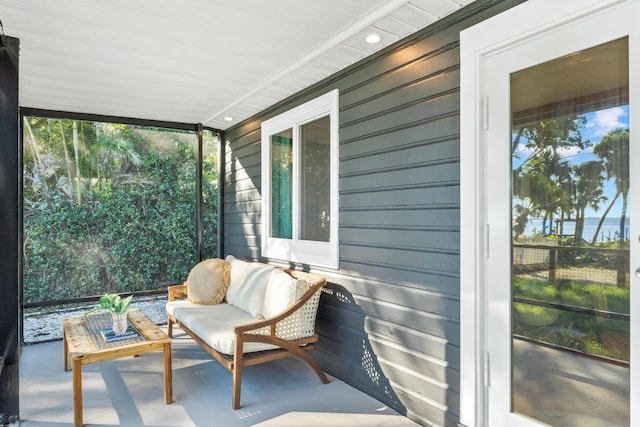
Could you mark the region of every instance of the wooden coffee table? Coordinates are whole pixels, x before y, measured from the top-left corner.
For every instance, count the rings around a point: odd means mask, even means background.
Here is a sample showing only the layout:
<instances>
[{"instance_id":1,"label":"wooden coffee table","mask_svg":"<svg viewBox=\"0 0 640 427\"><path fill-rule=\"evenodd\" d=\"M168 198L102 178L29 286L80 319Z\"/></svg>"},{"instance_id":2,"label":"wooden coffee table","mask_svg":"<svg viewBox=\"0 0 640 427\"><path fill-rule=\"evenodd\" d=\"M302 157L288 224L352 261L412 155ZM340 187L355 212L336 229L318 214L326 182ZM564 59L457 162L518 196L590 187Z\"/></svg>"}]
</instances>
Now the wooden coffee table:
<instances>
[{"instance_id":1,"label":"wooden coffee table","mask_svg":"<svg viewBox=\"0 0 640 427\"><path fill-rule=\"evenodd\" d=\"M160 350L164 350L164 400L166 404L172 403L171 338L137 308L133 308L128 310L128 319L130 324L137 329L140 335L137 339L118 341L111 343L105 343L96 331L96 318L87 319L83 316L68 317L63 320L64 371L73 370L74 427L81 427L83 423L82 404L82 384L81 371L83 365L130 356L135 356L145 353ZM87 317L104 315L111 316L107 313L90 315Z\"/></svg>"}]
</instances>

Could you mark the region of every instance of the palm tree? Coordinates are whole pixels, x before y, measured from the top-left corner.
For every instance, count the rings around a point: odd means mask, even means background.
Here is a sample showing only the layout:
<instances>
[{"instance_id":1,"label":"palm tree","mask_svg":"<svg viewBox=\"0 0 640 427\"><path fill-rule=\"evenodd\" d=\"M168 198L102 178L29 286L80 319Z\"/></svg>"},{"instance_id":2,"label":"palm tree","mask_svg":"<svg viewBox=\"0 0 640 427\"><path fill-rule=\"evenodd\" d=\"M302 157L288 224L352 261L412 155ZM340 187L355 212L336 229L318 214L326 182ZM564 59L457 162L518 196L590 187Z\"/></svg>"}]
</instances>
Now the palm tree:
<instances>
[{"instance_id":1,"label":"palm tree","mask_svg":"<svg viewBox=\"0 0 640 427\"><path fill-rule=\"evenodd\" d=\"M88 151L89 159L93 173L97 179L98 187L102 185L103 180L109 178L113 178L126 173L130 166L140 166L142 163L141 155L135 149L132 144L123 134L119 128L112 125L101 124L101 131L96 131L96 141L90 146Z\"/></svg>"},{"instance_id":2,"label":"palm tree","mask_svg":"<svg viewBox=\"0 0 640 427\"><path fill-rule=\"evenodd\" d=\"M624 249L624 242L626 218L626 212L628 207L629 179L629 129L616 129L603 137L601 141L594 146L594 153L602 159L607 178L615 180L616 194L611 203L600 220L597 228L596 237L602 224L613 204L619 196L622 196L622 207L620 217L619 247Z\"/></svg>"},{"instance_id":3,"label":"palm tree","mask_svg":"<svg viewBox=\"0 0 640 427\"><path fill-rule=\"evenodd\" d=\"M576 223L574 237L574 245L580 245L583 239L583 235L585 215L586 208L590 207L595 210L599 209L600 204L606 199L604 192L604 177L602 174L603 166L601 161L588 161L573 166L572 168L575 176L574 187L572 194L574 202L573 206L576 213Z\"/></svg>"},{"instance_id":4,"label":"palm tree","mask_svg":"<svg viewBox=\"0 0 640 427\"><path fill-rule=\"evenodd\" d=\"M616 196L614 200L620 195L622 196L622 206L620 215L618 248L625 249L625 237L626 215L628 204L628 196L630 183L629 176L629 129L617 129L602 138L601 142L594 147L594 151L599 157L603 159L604 167L608 178L614 178L616 187ZM617 282L625 287L629 285L627 274L629 267L627 263L628 258L623 256L617 256ZM598 227L598 231L606 215L609 211L609 206Z\"/></svg>"},{"instance_id":5,"label":"palm tree","mask_svg":"<svg viewBox=\"0 0 640 427\"><path fill-rule=\"evenodd\" d=\"M522 233L528 217L532 215L543 218L543 235L551 234L554 215L558 213L566 212L569 207L565 191L566 184L570 179L570 168L567 161L560 161L558 156L531 159L526 167L519 173L514 173L513 180L513 193L521 202L514 205L514 211L518 213L514 217L514 232L516 236Z\"/></svg>"},{"instance_id":6,"label":"palm tree","mask_svg":"<svg viewBox=\"0 0 640 427\"><path fill-rule=\"evenodd\" d=\"M584 115L554 119L526 125L514 130L511 146L513 162L513 169L514 221L514 234L522 232L530 214L543 217L543 233L547 234L547 221L550 233L552 227L554 215L561 214L561 220L570 209L568 192L571 172L569 164L558 154L558 150L574 147L584 149L590 145L590 141L582 138L580 130L586 122Z\"/></svg>"}]
</instances>

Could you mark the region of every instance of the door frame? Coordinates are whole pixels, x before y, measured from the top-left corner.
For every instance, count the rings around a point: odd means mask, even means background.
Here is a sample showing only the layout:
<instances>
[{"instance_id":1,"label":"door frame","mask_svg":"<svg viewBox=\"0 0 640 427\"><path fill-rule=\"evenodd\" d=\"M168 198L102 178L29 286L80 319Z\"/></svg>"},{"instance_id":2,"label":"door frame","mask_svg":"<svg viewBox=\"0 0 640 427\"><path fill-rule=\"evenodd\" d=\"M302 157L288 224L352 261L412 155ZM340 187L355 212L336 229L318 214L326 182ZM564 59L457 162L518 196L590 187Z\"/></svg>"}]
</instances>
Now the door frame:
<instances>
[{"instance_id":1,"label":"door frame","mask_svg":"<svg viewBox=\"0 0 640 427\"><path fill-rule=\"evenodd\" d=\"M460 293L460 340L461 344L460 424L471 427L488 426L491 377L488 348L486 262L491 250L488 244L491 229L487 219L487 200L486 136L489 120L489 101L487 95L487 58L511 48L521 42L546 34L577 20L600 13L609 8L631 5L636 28L640 22L640 0L564 0L560 2L553 0L530 0L461 32L461 182ZM635 81L630 80L630 106L640 105L640 89ZM640 110L630 107L630 125L633 139L640 122ZM640 56L629 55L630 77L640 72ZM640 52L638 30L629 35L629 52ZM640 401L640 383L631 381L630 401ZM640 341L640 328L631 324L631 340L636 350ZM640 265L640 256L637 250L632 255L630 264L633 271ZM640 307L640 292L631 292L631 307ZM631 366L640 366L640 353L632 350ZM640 289L640 280L632 273L630 287ZM632 200L631 213L640 212L640 200ZM631 148L630 158L640 158L638 151ZM631 236L638 236L638 232L632 224Z\"/></svg>"}]
</instances>

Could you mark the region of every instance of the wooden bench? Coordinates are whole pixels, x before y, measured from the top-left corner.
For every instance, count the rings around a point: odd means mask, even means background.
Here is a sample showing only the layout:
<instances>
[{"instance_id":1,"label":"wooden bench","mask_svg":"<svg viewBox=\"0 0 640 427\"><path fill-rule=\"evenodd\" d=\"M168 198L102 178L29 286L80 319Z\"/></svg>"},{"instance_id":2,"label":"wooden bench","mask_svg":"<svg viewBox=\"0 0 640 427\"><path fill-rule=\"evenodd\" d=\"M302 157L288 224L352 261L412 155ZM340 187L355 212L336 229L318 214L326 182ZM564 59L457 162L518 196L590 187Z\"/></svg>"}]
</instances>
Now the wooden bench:
<instances>
[{"instance_id":1,"label":"wooden bench","mask_svg":"<svg viewBox=\"0 0 640 427\"><path fill-rule=\"evenodd\" d=\"M296 356L305 361L315 372L323 384L330 382L320 367L309 353L319 338L315 332L315 320L322 287L326 284L326 278L299 271L279 268L256 262L249 262L227 257L232 273L227 297L235 296L233 300L214 305L201 305L188 302L187 285L170 286L167 305L168 321L168 335L172 337L173 325L177 325L232 374L232 406L234 410L240 407L242 368L288 357ZM248 313L241 299L253 298L252 304L256 302L256 297L265 293L273 299L273 274L277 271L284 272L298 281L298 295L302 292L299 287L302 283L306 291L283 310L266 318L255 317L255 313ZM245 275L237 274L242 268ZM268 313L266 301L264 311Z\"/></svg>"}]
</instances>

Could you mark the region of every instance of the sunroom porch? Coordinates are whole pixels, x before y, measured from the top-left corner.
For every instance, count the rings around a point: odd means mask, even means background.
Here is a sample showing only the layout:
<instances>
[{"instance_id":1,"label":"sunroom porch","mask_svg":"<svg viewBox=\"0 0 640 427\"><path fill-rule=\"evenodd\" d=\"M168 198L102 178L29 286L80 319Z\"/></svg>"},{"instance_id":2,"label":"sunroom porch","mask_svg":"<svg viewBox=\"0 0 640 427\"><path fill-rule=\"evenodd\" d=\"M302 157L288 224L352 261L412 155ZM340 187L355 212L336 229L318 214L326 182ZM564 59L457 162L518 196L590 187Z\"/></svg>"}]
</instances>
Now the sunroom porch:
<instances>
[{"instance_id":1,"label":"sunroom porch","mask_svg":"<svg viewBox=\"0 0 640 427\"><path fill-rule=\"evenodd\" d=\"M495 328L490 328L492 342L506 345L490 353L475 345L484 320L471 317L478 307L469 305L476 288L467 291L469 265L465 250L477 246L465 240L472 237L489 238L488 227L471 234L466 220L481 220L463 209L466 201L483 199L462 190L469 183L465 141L469 141L464 125L507 115L493 114L477 121L461 120L460 70L472 69L460 65L460 31L513 7L540 4L555 12L558 6L551 1L477 0L445 21L403 41L300 92L281 103L256 107L260 113L234 125L230 120L234 109L214 108L218 115L194 120L173 115L169 119L201 124L192 131L222 130L221 149L224 166L221 199L220 242L224 244L219 254L232 254L249 259L266 258L260 247L265 233L260 227L265 180L260 171L268 170L261 161L261 124L337 87L340 91L340 144L339 215L330 215L340 220L340 253L338 270L299 262L295 268L316 270L327 275L330 286L323 301L323 314L317 327L323 340L317 355L326 371L369 393L422 425L480 425L491 417L513 412L504 406L484 412L490 402L525 402L517 411L527 414L528 404L540 404L540 421L555 425L563 423L544 417L564 412L574 425L596 425L593 416L618 425L635 425L635 421L615 420L600 408L607 407L613 412L629 414L628 407L638 400L637 373L629 386L628 363L625 371L605 360L598 370L586 359L544 347L534 350L522 369L499 358L529 344L509 332L498 340ZM603 341L610 335L589 333L612 323L611 311L628 320L630 311L617 308L599 298L587 298L587 304L564 301L570 291L588 286L551 273L554 257L548 257L549 273L542 281L553 287L550 301L532 301L531 295L504 299L505 319L515 318L512 312L526 304L543 314L572 305L585 312L558 317L555 324L533 328L530 324L524 332L553 332L551 336L591 345L593 337ZM94 407L105 406L113 418L93 419L92 423L115 424L171 425L142 409L135 386L144 381L131 379L129 365L157 355L147 355L135 360L124 360L108 366L122 387L113 393L136 403L123 403L112 396L113 385L108 383L100 365L93 367L104 391ZM546 368L557 374L558 384L588 388L599 387L598 407L583 393L573 393L561 388L538 387L545 379L538 371L540 359L551 362ZM38 108L104 114L122 114L133 117L165 117L102 109L108 103L92 102L102 108L98 111L71 106L40 105L23 97L21 113L38 113ZM141 388L162 414L184 404L190 384L177 385L186 365L176 365L176 402L165 406L160 395L155 398ZM496 388L503 387L509 397L511 382L499 380L513 374L514 384L525 380L529 397L523 401L497 397ZM30 415L40 412L37 395L33 406L27 406L21 389L21 416L28 422L47 424ZM353 425L342 412L330 408L315 420ZM592 420L576 419L576 412L585 409L555 396L577 396L588 409ZM273 385L259 381L258 390L247 391L249 400L241 410L252 413L254 398ZM171 105L185 112L174 93L163 92L153 106ZM40 357L51 358L51 373L60 369L61 381L68 381L55 361L60 349L49 343L50 353L43 352ZM203 376L213 387L202 389L199 405L209 406L208 396L217 385L214 372ZM16 315L8 302L17 299L10 296L3 303L8 324L14 328ZM270 422L285 424L290 413L285 411L268 417ZM585 3L632 3L637 6L637 0L581 0ZM116 408L132 408L133 419L121 418ZM244 101L260 98L260 88L249 89ZM637 245L636 239L620 231L618 241ZM630 302L628 295L621 298L629 307L639 307L636 292ZM633 288L627 284L607 288L621 293ZM197 364L218 366L204 354ZM304 389L304 385L292 383L288 395ZM499 320L504 313L488 309L491 319ZM21 375L26 379L33 365L22 365ZM173 67L159 67L172 76L181 74ZM557 246L535 247L558 255ZM277 363L270 369L288 371L293 368ZM196 423L206 423L204 416L192 415ZM508 244L491 244L492 253ZM98 99L79 90L82 99ZM249 416L246 425L262 424ZM26 361L32 349L29 345L23 352ZM307 412L306 406L297 406L294 412ZM227 404L211 411L225 413ZM613 25L599 25L597 34ZM495 280L490 283L510 284L510 280ZM491 425L516 425L494 420ZM633 327L634 343L638 342L637 328ZM227 398L226 389L219 394L222 401ZM580 0L568 3L584 8ZM608 254L624 250L605 248ZM159 27L145 28L150 35ZM578 326L576 316L587 320ZM77 52L63 43L63 50ZM86 399L87 416L92 403ZM146 375L159 375L159 368ZM513 324L503 320L499 327ZM100 87L117 88L117 83ZM510 254L492 259L509 259ZM20 48L29 51L26 42ZM500 203L512 203L508 197ZM13 159L11 151L4 158ZM486 383L493 387L489 394ZM94 49L101 56L105 51Z\"/></svg>"}]
</instances>

